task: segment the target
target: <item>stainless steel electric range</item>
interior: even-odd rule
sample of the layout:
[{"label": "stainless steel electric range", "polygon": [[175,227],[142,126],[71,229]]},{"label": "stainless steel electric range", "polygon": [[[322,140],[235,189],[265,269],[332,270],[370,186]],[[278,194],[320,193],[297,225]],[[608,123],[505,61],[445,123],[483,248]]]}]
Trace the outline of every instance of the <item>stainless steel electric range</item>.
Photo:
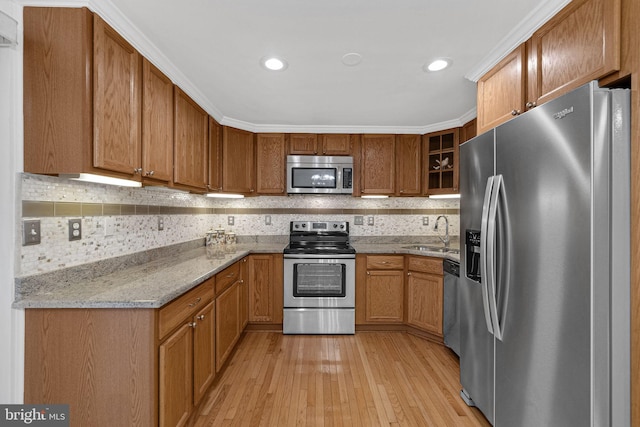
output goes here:
[{"label": "stainless steel electric range", "polygon": [[283,330],[284,334],[355,334],[355,250],[349,243],[349,223],[344,221],[292,221],[290,225],[290,242],[284,251],[284,307]]}]

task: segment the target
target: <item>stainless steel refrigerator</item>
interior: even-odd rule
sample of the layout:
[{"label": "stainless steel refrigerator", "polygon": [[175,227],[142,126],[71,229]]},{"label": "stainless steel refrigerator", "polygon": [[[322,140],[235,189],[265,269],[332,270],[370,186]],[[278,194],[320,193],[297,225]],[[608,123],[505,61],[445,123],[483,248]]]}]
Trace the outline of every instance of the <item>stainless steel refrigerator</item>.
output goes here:
[{"label": "stainless steel refrigerator", "polygon": [[459,290],[461,396],[470,404],[475,404],[493,425],[511,427],[630,426],[630,313],[629,196],[630,182],[629,91],[600,89],[595,81],[527,112],[460,146],[461,234],[461,269]]}]

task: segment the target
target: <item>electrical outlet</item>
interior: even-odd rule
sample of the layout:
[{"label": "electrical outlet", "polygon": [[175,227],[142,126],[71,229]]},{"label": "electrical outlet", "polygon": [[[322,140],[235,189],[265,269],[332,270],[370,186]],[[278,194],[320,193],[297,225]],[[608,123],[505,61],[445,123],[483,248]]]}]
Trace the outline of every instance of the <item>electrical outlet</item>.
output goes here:
[{"label": "electrical outlet", "polygon": [[374,216],[369,216],[367,219],[367,223],[369,226],[373,226],[375,222],[374,221]]},{"label": "electrical outlet", "polygon": [[271,215],[265,215],[265,225],[270,225],[272,224]]},{"label": "electrical outlet", "polygon": [[104,232],[105,237],[112,236],[115,234],[114,219],[109,217],[105,217],[103,224]]},{"label": "electrical outlet", "polygon": [[428,216],[424,216],[423,218],[422,216],[422,225],[424,226],[428,226],[429,224],[429,218]]},{"label": "electrical outlet", "polygon": [[41,235],[40,220],[24,220],[23,223],[23,246],[41,244]]},{"label": "electrical outlet", "polygon": [[228,225],[234,225],[234,216],[228,216]]},{"label": "electrical outlet", "polygon": [[157,219],[157,225],[158,231],[163,231],[164,229],[164,218],[160,216],[158,216]]},{"label": "electrical outlet", "polygon": [[354,225],[363,225],[364,223],[363,216],[355,216],[354,219]]},{"label": "electrical outlet", "polygon": [[69,223],[69,241],[73,241],[82,239],[82,234],[81,219],[70,219],[68,223]]}]

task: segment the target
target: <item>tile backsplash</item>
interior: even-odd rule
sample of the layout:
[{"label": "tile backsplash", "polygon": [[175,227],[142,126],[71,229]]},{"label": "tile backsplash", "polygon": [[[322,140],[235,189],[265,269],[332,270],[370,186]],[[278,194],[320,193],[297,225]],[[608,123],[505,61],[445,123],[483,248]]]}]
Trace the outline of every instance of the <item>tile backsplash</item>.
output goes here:
[{"label": "tile backsplash", "polygon": [[[233,231],[239,236],[287,236],[290,220],[349,220],[351,236],[383,236],[437,236],[439,231],[433,229],[436,218],[443,213],[449,219],[451,236],[459,235],[459,200],[435,200],[422,197],[408,198],[364,199],[345,196],[323,196],[301,195],[280,197],[264,196],[241,199],[213,199],[200,195],[149,188],[129,188],[79,182],[62,178],[38,175],[22,174],[19,184],[22,203],[22,219],[40,219],[42,239],[40,245],[20,246],[19,276],[23,276],[46,272],[81,264],[203,238],[208,230],[220,227]],[[82,240],[68,241],[68,220],[72,218],[82,218]],[[363,216],[364,225],[354,225],[354,216]],[[164,224],[164,230],[158,230],[158,217]],[[423,225],[423,217],[428,217],[429,225]],[[366,225],[371,216],[375,225]],[[231,217],[235,225],[227,225]],[[268,215],[271,225],[266,224]]]}]

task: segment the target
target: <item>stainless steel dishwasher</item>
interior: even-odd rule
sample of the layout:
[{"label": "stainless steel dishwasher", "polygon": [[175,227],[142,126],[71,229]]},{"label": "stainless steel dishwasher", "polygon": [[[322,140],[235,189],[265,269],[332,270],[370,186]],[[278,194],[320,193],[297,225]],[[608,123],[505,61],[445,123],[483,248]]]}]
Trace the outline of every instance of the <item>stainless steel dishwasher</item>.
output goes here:
[{"label": "stainless steel dishwasher", "polygon": [[443,326],[444,342],[446,346],[450,348],[459,356],[460,354],[460,334],[459,315],[457,307],[457,301],[459,274],[459,262],[448,259],[444,259],[443,263],[444,275],[444,301]]}]

